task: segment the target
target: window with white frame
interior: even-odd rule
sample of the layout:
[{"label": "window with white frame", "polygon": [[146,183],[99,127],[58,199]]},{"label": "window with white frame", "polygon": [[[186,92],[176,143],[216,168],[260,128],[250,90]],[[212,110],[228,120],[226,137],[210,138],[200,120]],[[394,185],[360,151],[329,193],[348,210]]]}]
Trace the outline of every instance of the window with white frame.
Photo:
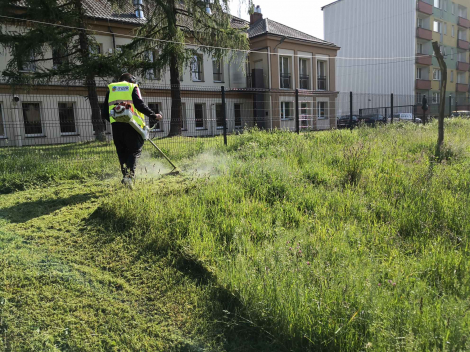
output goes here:
[{"label": "window with white frame", "polygon": [[422,43],[418,43],[417,46],[417,53],[420,54],[424,54],[423,49],[423,45]]},{"label": "window with white frame", "polygon": [[439,8],[441,8],[441,0],[434,0],[434,7]]},{"label": "window with white frame", "polygon": [[279,61],[280,59],[280,88],[283,89],[289,89],[291,88],[290,57],[284,56],[280,56]]},{"label": "window with white frame", "polygon": [[223,107],[222,104],[217,104],[215,105],[216,125],[217,129],[223,129],[224,125]]},{"label": "window with white frame", "polygon": [[72,102],[59,102],[58,105],[59,115],[59,119],[61,135],[70,135],[77,134],[74,106],[75,104]]},{"label": "window with white frame", "polygon": [[433,92],[432,97],[432,102],[435,104],[439,103],[440,99],[440,93],[438,92]]},{"label": "window with white frame", "polygon": [[443,10],[447,12],[447,0],[442,0],[443,6]]},{"label": "window with white frame", "polygon": [[458,39],[461,40],[465,40],[466,42],[467,38],[467,32],[463,30],[458,30],[457,35],[458,33]]},{"label": "window with white frame", "polygon": [[324,91],[328,90],[328,86],[327,67],[327,61],[325,60],[317,60],[317,90],[320,90]]},{"label": "window with white frame", "polygon": [[18,58],[17,63],[18,70],[21,72],[36,72],[37,68],[36,63],[36,59],[33,53],[28,54],[30,55],[22,55],[22,56]]},{"label": "window with white frame", "polygon": [[103,44],[99,43],[93,43],[89,45],[89,52],[94,55],[98,55],[102,54],[103,50]]},{"label": "window with white frame", "polygon": [[[154,132],[159,132],[163,131],[163,125],[162,121],[157,121],[155,118],[149,117],[149,128]],[[161,103],[153,102],[152,102],[148,104],[149,108],[156,114],[159,114],[161,110]]]},{"label": "window with white frame", "polygon": [[447,35],[447,24],[445,23],[442,24],[443,30],[443,34],[446,35]]},{"label": "window with white frame", "polygon": [[454,71],[451,71],[451,75],[450,82],[453,83],[454,81]]},{"label": "window with white frame", "polygon": [[455,15],[455,4],[456,3],[452,2],[452,14]]},{"label": "window with white frame", "polygon": [[299,85],[300,89],[310,89],[310,85],[309,66],[309,59],[301,58],[299,60]]},{"label": "window with white frame", "polygon": [[42,122],[41,120],[40,103],[22,103],[22,108],[25,130],[25,135],[28,137],[43,136]]},{"label": "window with white frame", "polygon": [[442,22],[436,21],[434,21],[433,24],[433,28],[434,32],[442,33],[443,29],[442,30],[443,25]]},{"label": "window with white frame", "polygon": [[421,104],[422,103],[422,99],[423,95],[422,93],[416,93],[415,99],[415,103],[417,104]]},{"label": "window with white frame", "polygon": [[305,102],[301,102],[300,105],[300,115],[299,113],[300,127],[303,128],[308,128],[309,126],[310,117],[311,117],[309,113],[309,103]]},{"label": "window with white frame", "polygon": [[52,57],[53,67],[56,68],[65,63],[68,61],[67,50],[66,48],[62,47],[53,47],[52,50]]},{"label": "window with white frame", "polygon": [[454,60],[454,50],[455,49],[451,48],[450,57],[451,60]]},{"label": "window with white frame", "polygon": [[216,82],[223,82],[223,64],[222,60],[218,59],[220,60],[213,59],[212,61],[213,71],[213,81]]},{"label": "window with white frame", "polygon": [[[147,70],[145,74],[145,78],[149,80],[160,80],[161,78],[161,71],[155,67],[152,68]],[[144,52],[144,58],[150,63],[155,64],[157,57],[158,53],[155,51],[151,50]]]},{"label": "window with white frame", "polygon": [[242,105],[239,103],[235,103],[234,106],[234,112],[235,128],[242,128]]},{"label": "window with white frame", "polygon": [[198,129],[205,129],[205,104],[196,103],[194,106],[195,112],[195,128]]},{"label": "window with white frame", "polygon": [[329,118],[328,117],[328,102],[320,101],[318,102],[317,103],[317,118],[320,120]]},{"label": "window with white frame", "polygon": [[453,24],[452,26],[451,33],[452,31],[451,36],[454,37],[455,37],[455,27]]},{"label": "window with white frame", "polygon": [[420,67],[418,67],[416,71],[416,79],[417,79],[421,80],[422,78],[422,70],[424,70]]},{"label": "window with white frame", "polygon": [[291,102],[281,102],[281,120],[291,120],[294,118],[293,111],[293,103]]},{"label": "window with white frame", "polygon": [[466,84],[466,73],[459,73],[461,72],[457,73],[457,83],[460,84]]},{"label": "window with white frame", "polygon": [[417,24],[418,28],[424,28],[424,20],[422,18],[418,18],[417,20]]},{"label": "window with white frame", "polygon": [[459,11],[458,9],[459,15],[459,17],[466,18],[467,18],[467,13],[466,8],[460,7],[459,5]]},{"label": "window with white frame", "polygon": [[5,125],[4,127],[3,112],[2,104],[0,101],[0,138],[5,138],[6,136]]},{"label": "window with white frame", "polygon": [[190,67],[191,67],[191,77],[192,81],[196,82],[200,82],[203,81],[203,56],[197,54],[193,56]]},{"label": "window with white frame", "polygon": [[433,72],[433,80],[437,80],[440,81],[441,79],[441,73],[440,69],[434,69]]},{"label": "window with white frame", "polygon": [[459,52],[458,55],[458,61],[460,62],[464,62],[468,61],[466,59],[466,53],[464,52]]}]

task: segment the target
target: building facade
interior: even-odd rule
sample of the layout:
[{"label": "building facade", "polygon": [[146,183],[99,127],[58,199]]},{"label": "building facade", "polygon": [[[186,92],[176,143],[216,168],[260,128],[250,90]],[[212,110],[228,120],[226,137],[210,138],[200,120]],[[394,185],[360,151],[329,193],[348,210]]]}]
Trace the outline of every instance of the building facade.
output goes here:
[{"label": "building facade", "polygon": [[469,81],[469,56],[470,22],[467,18],[470,0],[344,0],[334,2],[323,7],[325,39],[334,42],[342,48],[339,55],[342,59],[338,60],[337,71],[338,90],[345,92],[387,94],[393,93],[397,95],[414,96],[415,103],[419,104],[425,94],[430,104],[437,104],[439,100],[439,92],[442,74],[437,61],[433,54],[432,41],[438,41],[447,65],[447,95],[452,101],[452,107],[456,108],[468,101]]}]

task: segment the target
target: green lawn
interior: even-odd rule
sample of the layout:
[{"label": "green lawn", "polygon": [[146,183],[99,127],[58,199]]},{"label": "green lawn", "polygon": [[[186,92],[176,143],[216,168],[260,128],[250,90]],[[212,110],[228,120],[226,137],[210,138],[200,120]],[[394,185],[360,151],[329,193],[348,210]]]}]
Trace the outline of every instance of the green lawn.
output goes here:
[{"label": "green lawn", "polygon": [[[120,187],[112,146],[94,144],[51,148],[57,160],[43,154],[19,151],[0,160],[0,202],[0,350],[15,351],[349,351],[371,350],[382,351],[470,351],[470,142],[470,120],[447,120],[444,158],[438,162],[431,157],[437,137],[437,125],[400,125],[306,134],[253,132],[231,137],[228,147],[223,147],[221,140],[159,141],[184,172],[178,177],[161,176],[167,166],[148,146],[134,192]],[[1,156],[14,150],[0,150]]]}]

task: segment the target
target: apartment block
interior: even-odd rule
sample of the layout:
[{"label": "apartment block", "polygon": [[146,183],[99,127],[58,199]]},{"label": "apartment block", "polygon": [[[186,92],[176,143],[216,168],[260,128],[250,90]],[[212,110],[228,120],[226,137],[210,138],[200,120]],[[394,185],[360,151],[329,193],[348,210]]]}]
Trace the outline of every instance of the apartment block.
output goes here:
[{"label": "apartment block", "polygon": [[339,91],[351,91],[359,93],[369,93],[407,95],[414,95],[416,103],[420,103],[424,94],[431,104],[439,102],[439,91],[442,75],[436,58],[433,53],[432,42],[438,41],[447,65],[447,96],[451,96],[453,108],[459,108],[459,103],[468,102],[469,82],[469,34],[470,22],[467,17],[470,0],[344,0],[334,2],[323,7],[325,39],[333,42],[342,48],[339,54],[340,59],[337,64],[337,85]]}]

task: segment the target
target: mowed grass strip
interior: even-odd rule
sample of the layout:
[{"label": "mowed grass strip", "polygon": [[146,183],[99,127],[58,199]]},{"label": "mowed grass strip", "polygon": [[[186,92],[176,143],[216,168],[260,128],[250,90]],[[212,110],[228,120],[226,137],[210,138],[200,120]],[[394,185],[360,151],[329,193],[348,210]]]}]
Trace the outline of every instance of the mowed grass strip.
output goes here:
[{"label": "mowed grass strip", "polygon": [[[92,312],[98,312],[102,302],[110,305],[107,316],[72,324],[75,332],[65,343],[79,350],[109,350],[108,339],[114,341],[116,350],[298,351],[417,350],[465,351],[470,349],[469,193],[470,175],[469,121],[456,119],[446,123],[446,143],[442,160],[432,158],[436,137],[436,124],[424,126],[401,125],[298,135],[282,132],[271,133],[252,131],[231,140],[228,148],[218,147],[207,153],[183,151],[177,156],[185,173],[176,179],[167,177],[140,181],[133,193],[115,186],[115,181],[74,183],[70,181],[45,192],[37,189],[4,196],[0,213],[5,220],[1,227],[9,253],[27,251],[31,244],[38,256],[49,255],[63,267],[62,271],[71,277],[85,271],[88,280],[97,281],[98,293],[90,289],[79,299],[89,298]],[[9,305],[1,311],[10,321],[8,329],[2,325],[3,336],[20,336],[20,340],[7,338],[29,347],[36,343],[34,332],[40,316],[50,317],[53,311],[42,306],[13,301],[14,292],[26,291],[40,284],[30,279],[36,272],[26,272],[27,279],[15,279],[1,295]],[[62,343],[63,335],[54,332],[53,318],[48,318],[45,325],[50,345]],[[18,253],[24,262],[37,270],[39,258]],[[93,340],[90,326],[113,328]],[[21,266],[10,268],[13,259],[1,263],[9,273],[22,272]],[[69,302],[58,313],[64,320],[71,317]],[[82,283],[71,288],[60,282],[66,290],[84,293]],[[36,315],[27,323],[18,318],[31,310]],[[45,211],[39,211],[25,205],[37,201]],[[59,301],[64,298],[58,293],[50,301]],[[185,153],[193,158],[183,160]]]}]

